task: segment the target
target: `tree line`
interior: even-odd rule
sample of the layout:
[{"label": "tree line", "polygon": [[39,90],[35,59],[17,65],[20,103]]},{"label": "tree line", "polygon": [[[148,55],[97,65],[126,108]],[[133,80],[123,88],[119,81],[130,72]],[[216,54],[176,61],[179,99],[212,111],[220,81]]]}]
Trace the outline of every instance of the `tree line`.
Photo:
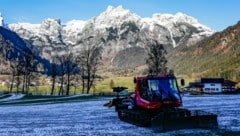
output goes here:
[{"label": "tree line", "polygon": [[[82,48],[77,52],[74,50],[73,45],[68,45],[64,43],[67,47],[65,52],[60,53],[56,53],[52,58],[51,63],[49,63],[48,69],[44,69],[44,65],[39,60],[39,56],[34,53],[32,49],[28,48],[27,44],[30,44],[30,42],[24,41],[25,47],[27,48],[23,48],[16,45],[10,40],[6,38],[2,35],[0,35],[0,58],[1,56],[0,64],[5,63],[11,77],[9,85],[9,92],[13,92],[13,89],[15,89],[16,93],[23,93],[28,94],[30,86],[33,85],[37,78],[38,78],[44,73],[48,75],[51,79],[51,89],[50,94],[53,95],[57,94],[60,95],[70,95],[70,89],[72,86],[76,88],[80,83],[82,88],[81,93],[90,93],[90,91],[95,84],[95,79],[99,77],[96,72],[97,72],[99,64],[101,60],[102,46],[106,41],[100,37],[100,33],[97,31],[95,31],[91,23],[91,30],[83,36],[77,42],[75,46],[78,45]],[[57,90],[56,85],[58,85],[58,92],[54,92]]]}]

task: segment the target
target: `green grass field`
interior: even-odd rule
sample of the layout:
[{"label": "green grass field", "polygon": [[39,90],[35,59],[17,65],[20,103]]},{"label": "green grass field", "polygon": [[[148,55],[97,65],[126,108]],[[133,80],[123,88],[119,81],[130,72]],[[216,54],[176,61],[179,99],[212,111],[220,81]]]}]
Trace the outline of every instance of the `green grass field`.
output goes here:
[{"label": "green grass field", "polygon": [[121,86],[126,87],[129,89],[127,90],[133,91],[134,89],[133,77],[115,77],[113,78],[108,78],[102,81],[98,82],[95,88],[96,91],[99,92],[110,92],[112,91],[112,87]]},{"label": "green grass field", "polygon": [[[121,86],[126,87],[131,91],[135,90],[134,89],[133,77],[111,77],[107,78],[103,79],[105,80],[97,81],[95,87],[89,92],[92,93],[96,93],[105,92],[107,93],[112,92],[112,87]],[[36,86],[38,87],[32,86],[30,88],[29,93],[36,95],[40,94],[44,95],[48,95],[52,92],[50,92],[51,88],[51,85],[44,85],[40,86]],[[70,89],[70,94],[80,94],[82,90],[81,86],[76,88],[72,87]],[[0,86],[0,92],[8,92],[9,88],[6,86]],[[55,87],[55,89],[54,94],[58,95],[58,91],[59,87]],[[16,92],[16,88],[14,88],[12,92]],[[20,88],[19,90],[21,90],[21,85]]]},{"label": "green grass field", "polygon": [[[107,73],[105,78],[103,80],[97,81],[95,87],[89,92],[94,94],[103,93],[111,93],[112,91],[112,87],[122,86],[123,87],[127,87],[129,91],[129,92],[133,92],[135,90],[135,86],[133,82],[134,76],[118,76],[111,74]],[[50,95],[51,93],[51,85],[44,85],[40,86],[36,86],[38,87],[32,86],[30,88],[29,93],[35,95]],[[70,94],[80,94],[82,93],[82,89],[81,86],[76,87],[78,88],[71,87],[70,90]],[[0,92],[8,92],[9,88],[6,86],[0,86]],[[188,86],[188,83],[194,81],[194,79],[192,79],[184,77],[185,79],[185,86]],[[56,86],[54,91],[54,95],[58,95],[58,93],[59,87]],[[178,77],[178,83],[180,87],[180,79],[182,79],[182,77]],[[14,88],[13,92],[16,92],[16,88]],[[19,90],[21,90],[21,85],[20,88]]]}]

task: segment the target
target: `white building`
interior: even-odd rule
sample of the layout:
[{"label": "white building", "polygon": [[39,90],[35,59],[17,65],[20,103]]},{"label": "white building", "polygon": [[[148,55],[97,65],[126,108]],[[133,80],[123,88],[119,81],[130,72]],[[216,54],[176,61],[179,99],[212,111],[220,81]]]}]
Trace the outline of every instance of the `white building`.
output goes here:
[{"label": "white building", "polygon": [[224,82],[224,79],[222,78],[203,78],[202,77],[201,82],[203,86],[203,92],[206,93],[221,93],[222,91],[223,86]]},{"label": "white building", "polygon": [[220,83],[204,83],[203,91],[206,93],[218,93],[222,92],[222,84]]},{"label": "white building", "polygon": [[237,83],[229,80],[224,80],[224,78],[202,78],[201,81],[201,83],[203,87],[202,89],[204,93],[219,93],[232,92],[236,90],[235,84],[236,86],[236,84]]}]

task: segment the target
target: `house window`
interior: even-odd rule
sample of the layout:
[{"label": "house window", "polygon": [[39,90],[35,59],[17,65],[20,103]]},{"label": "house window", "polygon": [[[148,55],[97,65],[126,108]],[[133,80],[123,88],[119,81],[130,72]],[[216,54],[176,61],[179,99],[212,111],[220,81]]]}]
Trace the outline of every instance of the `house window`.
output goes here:
[{"label": "house window", "polygon": [[210,84],[210,86],[215,86],[215,84]]}]

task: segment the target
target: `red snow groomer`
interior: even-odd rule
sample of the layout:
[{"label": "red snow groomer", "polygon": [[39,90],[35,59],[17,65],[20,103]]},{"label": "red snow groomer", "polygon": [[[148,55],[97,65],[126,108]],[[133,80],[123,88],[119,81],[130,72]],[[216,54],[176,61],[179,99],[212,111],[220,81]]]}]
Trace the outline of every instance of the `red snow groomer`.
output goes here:
[{"label": "red snow groomer", "polygon": [[[161,132],[171,130],[184,129],[193,128],[214,129],[218,129],[217,115],[205,111],[199,110],[189,110],[184,108],[180,108],[182,105],[182,99],[180,93],[175,76],[146,76],[142,77],[138,77],[134,78],[135,88],[135,92],[130,96],[121,96],[127,88],[123,87],[114,87],[113,91],[117,93],[117,97],[105,105],[111,106],[115,106],[116,111],[118,112],[118,116],[120,120],[134,124],[140,126],[148,127],[152,127],[155,132]],[[181,82],[184,84],[184,81]]]}]

